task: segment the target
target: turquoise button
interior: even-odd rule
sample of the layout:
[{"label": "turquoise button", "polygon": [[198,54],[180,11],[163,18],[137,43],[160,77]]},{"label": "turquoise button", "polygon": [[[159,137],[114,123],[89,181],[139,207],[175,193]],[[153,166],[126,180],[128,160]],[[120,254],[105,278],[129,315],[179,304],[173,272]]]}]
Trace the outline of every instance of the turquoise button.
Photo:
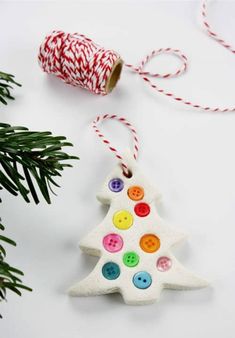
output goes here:
[{"label": "turquoise button", "polygon": [[137,288],[142,289],[147,289],[152,284],[152,280],[151,276],[148,272],[142,271],[140,271],[135,274],[133,278],[133,283]]},{"label": "turquoise button", "polygon": [[120,270],[119,265],[113,262],[109,262],[105,264],[104,265],[102,269],[102,273],[105,278],[109,280],[114,280],[118,278],[120,274]]}]

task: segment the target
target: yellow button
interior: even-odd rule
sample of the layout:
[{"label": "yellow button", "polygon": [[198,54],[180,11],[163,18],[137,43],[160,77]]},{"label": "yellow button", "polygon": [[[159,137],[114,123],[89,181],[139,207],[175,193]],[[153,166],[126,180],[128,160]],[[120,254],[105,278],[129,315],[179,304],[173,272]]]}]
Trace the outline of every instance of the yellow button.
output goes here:
[{"label": "yellow button", "polygon": [[139,201],[139,200],[143,199],[144,195],[144,189],[142,187],[138,186],[131,186],[128,190],[128,194],[129,198],[135,201]]},{"label": "yellow button", "polygon": [[128,229],[132,226],[133,222],[133,217],[131,213],[125,210],[120,210],[115,213],[113,217],[113,224],[119,229],[124,230]]}]

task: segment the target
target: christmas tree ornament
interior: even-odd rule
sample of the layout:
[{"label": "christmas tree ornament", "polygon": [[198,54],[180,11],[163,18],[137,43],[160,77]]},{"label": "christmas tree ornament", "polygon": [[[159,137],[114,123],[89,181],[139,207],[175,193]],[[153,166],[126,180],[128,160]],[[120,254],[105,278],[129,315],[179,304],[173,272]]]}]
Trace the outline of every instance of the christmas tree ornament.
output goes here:
[{"label": "christmas tree ornament", "polygon": [[[156,209],[155,203],[160,194],[142,174],[136,162],[138,153],[138,141],[135,128],[124,118],[107,114],[96,118],[93,125],[95,132],[115,155],[119,162],[118,164],[107,178],[97,197],[101,203],[109,205],[109,210],[103,221],[80,242],[81,249],[86,253],[99,257],[99,261],[90,275],[70,288],[68,293],[73,296],[84,296],[114,293],[121,293],[126,304],[147,304],[159,299],[160,294],[163,288],[180,289],[189,289],[205,287],[209,284],[188,270],[176,259],[171,250],[174,245],[185,239],[185,235],[172,229],[159,215]],[[98,123],[108,119],[116,120],[127,126],[133,135],[134,145],[133,154],[129,151],[123,156],[114,148],[97,127]]]},{"label": "christmas tree ornament", "polygon": [[[39,64],[43,71],[56,76],[66,83],[74,86],[78,86],[96,94],[105,95],[111,92],[116,85],[120,77],[122,71],[123,65],[128,69],[137,74],[153,89],[158,93],[172,99],[175,102],[179,102],[185,106],[203,111],[222,112],[235,111],[235,107],[213,107],[194,102],[189,99],[168,91],[155,83],[152,79],[168,79],[180,76],[187,71],[188,65],[188,60],[185,54],[177,48],[163,48],[155,49],[143,58],[137,66],[123,61],[118,52],[100,46],[89,38],[82,34],[76,33],[72,34],[61,31],[54,31],[46,37],[40,47],[38,56]],[[177,58],[181,64],[175,71],[164,73],[147,71],[145,68],[149,61],[155,57],[166,54]],[[207,0],[203,0],[200,13],[203,26],[208,36],[214,40],[234,54],[235,48],[227,42],[212,29],[207,18]]]}]

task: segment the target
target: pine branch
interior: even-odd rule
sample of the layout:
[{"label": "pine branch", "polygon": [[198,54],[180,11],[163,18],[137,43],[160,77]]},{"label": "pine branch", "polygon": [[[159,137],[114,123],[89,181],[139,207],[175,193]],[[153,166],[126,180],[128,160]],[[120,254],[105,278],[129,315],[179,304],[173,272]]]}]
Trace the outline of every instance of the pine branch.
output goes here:
[{"label": "pine branch", "polygon": [[[16,246],[16,243],[12,240],[0,234],[0,301],[5,300],[6,300],[6,294],[7,290],[14,292],[20,296],[21,296],[21,289],[26,289],[24,290],[32,291],[32,289],[24,285],[19,277],[24,276],[23,272],[12,266],[8,264],[5,260],[6,255],[6,251],[3,246],[4,242],[11,245]],[[0,223],[0,231],[4,231],[4,226]],[[0,313],[0,317],[1,319],[1,315]]]},{"label": "pine branch", "polygon": [[[53,178],[60,176],[65,167],[71,167],[71,165],[63,162],[66,160],[78,159],[78,157],[69,155],[61,150],[66,146],[72,146],[72,144],[66,141],[66,138],[62,136],[54,136],[49,132],[33,132],[24,127],[13,127],[8,124],[0,123],[0,189],[4,188],[14,195],[20,194],[26,202],[30,202],[30,194],[35,203],[39,203],[39,199],[35,185],[47,202],[50,203],[50,197],[51,185],[59,187]],[[5,299],[7,290],[14,292],[21,296],[21,289],[32,290],[24,285],[19,277],[23,275],[21,271],[8,264],[5,260],[6,252],[3,245],[5,243],[16,245],[16,243],[7,237],[0,235],[0,300]],[[0,231],[5,229],[0,223]]]},{"label": "pine branch", "polygon": [[68,142],[64,136],[52,136],[51,132],[36,132],[30,131],[26,128],[17,126],[13,127],[7,124],[0,123],[0,186],[4,188],[14,195],[20,194],[26,202],[30,202],[30,194],[36,204],[39,203],[39,198],[34,185],[36,183],[44,198],[49,203],[51,203],[49,191],[51,191],[51,185],[58,186],[58,184],[54,181],[54,177],[61,176],[60,172],[66,167],[72,166],[63,162],[66,160],[78,159],[78,157],[69,155],[61,150],[64,146],[73,146]]},{"label": "pine branch", "polygon": [[[72,144],[66,141],[66,138],[62,136],[54,136],[49,132],[33,132],[24,127],[13,127],[8,124],[0,123],[0,189],[4,188],[14,195],[20,194],[26,202],[30,202],[30,194],[35,203],[39,203],[39,199],[35,185],[47,202],[50,203],[50,193],[52,185],[59,187],[53,178],[60,176],[65,167],[71,167],[71,165],[63,162],[66,160],[78,159],[78,157],[69,155],[61,150],[66,146],[72,146]],[[9,290],[21,296],[21,289],[32,291],[30,288],[24,285],[19,277],[23,275],[21,271],[13,267],[5,261],[6,251],[3,244],[7,243],[15,246],[17,244],[7,237],[0,235],[0,301],[6,298],[6,292]],[[4,230],[4,226],[0,224],[0,230]]]},{"label": "pine branch", "polygon": [[[13,127],[8,124],[0,123],[0,190],[4,188],[14,195],[20,194],[26,202],[30,202],[30,195],[36,204],[39,203],[39,199],[35,184],[46,201],[50,204],[50,192],[54,193],[51,187],[52,185],[59,187],[53,178],[60,176],[65,167],[71,167],[71,165],[63,162],[66,160],[78,159],[78,157],[69,155],[61,150],[66,146],[73,146],[62,136],[54,136],[49,132],[33,132],[24,127]],[[16,246],[14,241],[0,234],[0,301],[6,299],[7,289],[21,296],[21,288],[30,291],[33,290],[23,284],[19,276],[23,276],[23,272],[13,267],[5,261],[6,253],[4,246],[5,243]],[[20,86],[14,79],[13,75],[0,72],[0,103],[7,104],[6,99],[14,99],[10,93],[10,89],[13,89],[9,83]],[[0,223],[0,231],[4,231],[4,226]]]},{"label": "pine branch", "polygon": [[0,102],[6,105],[7,105],[7,99],[15,100],[13,99],[15,98],[11,95],[10,90],[14,88],[9,84],[17,85],[15,86],[21,86],[21,84],[17,83],[14,79],[14,75],[9,74],[2,72],[0,72]]}]

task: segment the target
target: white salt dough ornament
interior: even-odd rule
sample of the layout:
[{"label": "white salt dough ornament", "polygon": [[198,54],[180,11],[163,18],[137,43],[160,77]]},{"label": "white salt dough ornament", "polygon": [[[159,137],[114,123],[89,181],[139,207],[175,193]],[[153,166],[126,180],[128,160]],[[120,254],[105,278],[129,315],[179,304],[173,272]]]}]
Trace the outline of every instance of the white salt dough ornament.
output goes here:
[{"label": "white salt dough ornament", "polygon": [[[99,261],[90,275],[69,289],[69,294],[73,296],[85,296],[107,294],[116,292],[121,293],[126,304],[145,304],[152,303],[158,299],[163,288],[182,289],[202,288],[208,285],[206,281],[196,276],[181,265],[170,251],[173,246],[184,239],[184,235],[173,230],[167,224],[159,215],[155,206],[155,202],[159,195],[147,181],[138,168],[136,160],[129,154],[123,158],[119,154],[115,155],[122,160],[122,168],[119,164],[107,178],[101,191],[96,198],[102,203],[110,205],[109,211],[103,221],[81,241],[80,246],[85,253],[100,257]],[[113,118],[117,119],[129,127],[133,131],[132,127],[126,120],[115,115],[105,115],[96,119],[95,126],[97,133],[103,136],[97,128],[96,123],[103,119]],[[111,150],[116,152],[116,149],[109,146]],[[135,158],[139,147],[136,147]],[[138,143],[135,131],[135,141]]]}]

